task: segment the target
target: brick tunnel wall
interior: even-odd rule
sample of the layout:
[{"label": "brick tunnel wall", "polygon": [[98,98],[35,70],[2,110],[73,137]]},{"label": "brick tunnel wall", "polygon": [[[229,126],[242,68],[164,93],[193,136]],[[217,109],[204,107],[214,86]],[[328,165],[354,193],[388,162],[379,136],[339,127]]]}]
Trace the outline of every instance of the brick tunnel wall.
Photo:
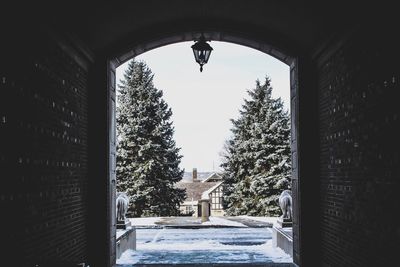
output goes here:
[{"label": "brick tunnel wall", "polygon": [[[87,158],[88,152],[87,128],[88,122],[87,70],[75,60],[75,56],[60,46],[56,41],[48,36],[22,36],[18,43],[13,39],[11,53],[2,57],[2,68],[0,74],[0,117],[1,137],[0,164],[2,182],[0,193],[2,216],[2,240],[5,246],[4,255],[9,256],[17,266],[33,266],[37,263],[66,261],[76,263],[85,262],[87,255],[87,207],[86,203],[88,176]],[[3,48],[2,53],[9,52]],[[4,264],[4,256],[0,260]]]},{"label": "brick tunnel wall", "polygon": [[392,33],[388,32],[370,31],[363,32],[359,30],[340,45],[325,52],[318,63],[320,157],[320,166],[322,218],[321,226],[322,238],[322,259],[324,266],[393,266],[399,250],[400,230],[399,222],[395,219],[400,211],[399,182],[399,123],[400,59],[398,47],[391,39]]}]

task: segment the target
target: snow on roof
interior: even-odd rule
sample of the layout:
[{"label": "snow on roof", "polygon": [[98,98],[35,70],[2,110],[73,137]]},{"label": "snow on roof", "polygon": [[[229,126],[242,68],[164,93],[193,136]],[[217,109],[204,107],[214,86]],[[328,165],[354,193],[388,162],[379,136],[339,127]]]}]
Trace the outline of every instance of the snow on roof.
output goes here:
[{"label": "snow on roof", "polygon": [[201,182],[209,182],[207,181],[215,179],[218,180],[222,180],[222,176],[219,174],[215,172],[212,173],[204,180]]},{"label": "snow on roof", "polygon": [[[197,172],[197,180],[202,181],[204,181],[209,178],[215,175],[216,173],[219,177],[223,178],[216,172]],[[191,172],[185,172],[181,181],[182,182],[192,182],[193,180],[193,173]]]},{"label": "snow on roof", "polygon": [[202,199],[209,199],[209,194],[221,185],[224,182],[217,182],[215,185],[206,191],[203,192],[201,198]]},{"label": "snow on roof", "polygon": [[[206,179],[208,177],[215,172],[197,172],[197,179],[202,180]],[[193,173],[191,172],[184,172],[183,179],[184,180],[191,180],[193,177]]]}]

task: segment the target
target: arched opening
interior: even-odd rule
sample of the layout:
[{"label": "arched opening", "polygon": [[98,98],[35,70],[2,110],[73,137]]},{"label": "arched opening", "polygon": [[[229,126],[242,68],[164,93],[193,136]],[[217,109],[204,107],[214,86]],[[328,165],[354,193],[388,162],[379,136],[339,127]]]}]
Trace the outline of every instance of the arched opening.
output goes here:
[{"label": "arched opening", "polygon": [[[119,4],[105,3],[70,5],[30,5],[26,9],[19,5],[5,6],[2,48],[1,79],[4,107],[12,107],[0,116],[2,125],[6,130],[2,143],[7,145],[0,158],[5,174],[18,172],[11,176],[5,175],[1,198],[6,212],[13,220],[5,219],[5,255],[33,264],[47,259],[89,262],[91,266],[111,266],[112,241],[109,197],[112,191],[112,179],[109,152],[110,130],[108,79],[114,78],[108,71],[120,63],[114,59],[136,47],[153,42],[160,46],[161,39],[191,31],[200,32],[202,28],[224,33],[234,31],[233,36],[269,44],[294,58],[292,77],[292,103],[296,109],[295,124],[298,138],[293,157],[298,164],[293,176],[293,187],[298,187],[299,209],[297,229],[299,245],[295,252],[295,262],[303,266],[378,265],[389,265],[396,261],[397,226],[393,211],[397,209],[398,132],[395,126],[400,115],[396,103],[398,96],[398,42],[393,33],[397,31],[398,19],[391,5],[363,5],[363,12],[359,12],[360,4],[312,3],[281,1],[150,1]],[[71,189],[68,168],[61,169],[64,160],[84,163],[75,183],[76,192],[60,207],[55,205],[40,218],[37,210],[55,203],[64,192],[56,180],[61,175],[65,177],[62,188]],[[64,140],[71,137],[62,133],[69,125],[58,125],[64,116],[71,116],[76,123],[73,129],[83,141],[83,145],[66,144]],[[343,173],[343,160],[334,162],[337,157],[358,159],[357,164],[346,164],[347,171]],[[43,180],[38,176],[28,180],[26,174],[33,174],[32,166],[49,177]],[[71,97],[73,115],[61,107]],[[341,134],[339,139],[334,138],[337,133],[352,131],[350,142]],[[36,189],[48,184],[45,195]],[[75,83],[80,85],[70,91],[67,87]],[[72,217],[63,216],[72,209],[74,213]],[[351,110],[350,115],[343,119],[347,110],[342,105]],[[335,108],[340,106],[340,113],[331,114]],[[38,121],[29,120],[31,115],[37,115]],[[16,236],[23,237],[23,248]],[[43,237],[52,242],[42,243]],[[49,158],[49,166],[42,160]],[[344,188],[338,181],[349,185]],[[36,236],[25,235],[32,231]],[[12,97],[18,91],[19,97]],[[49,105],[43,105],[43,98]]]},{"label": "arched opening", "polygon": [[[116,172],[115,174],[116,156],[115,110],[116,104],[116,68],[128,60],[150,50],[170,44],[186,41],[192,41],[200,35],[200,32],[183,32],[179,34],[168,34],[162,37],[154,38],[149,38],[141,42],[137,42],[133,47],[122,49],[123,52],[117,54],[108,60],[108,77],[107,81],[108,85],[108,123],[110,132],[109,137],[109,160],[108,195],[108,233],[110,262],[112,266],[116,262],[115,247],[115,198]],[[300,234],[299,230],[301,224],[299,212],[299,207],[301,203],[298,184],[300,179],[298,169],[299,164],[297,155],[298,153],[298,96],[297,98],[298,79],[297,60],[295,56],[285,53],[266,43],[247,37],[243,34],[213,31],[203,31],[206,39],[214,41],[221,41],[238,44],[256,49],[272,56],[290,66],[291,132],[292,173],[292,187],[294,207],[293,216],[293,257],[294,263],[300,264]]]}]

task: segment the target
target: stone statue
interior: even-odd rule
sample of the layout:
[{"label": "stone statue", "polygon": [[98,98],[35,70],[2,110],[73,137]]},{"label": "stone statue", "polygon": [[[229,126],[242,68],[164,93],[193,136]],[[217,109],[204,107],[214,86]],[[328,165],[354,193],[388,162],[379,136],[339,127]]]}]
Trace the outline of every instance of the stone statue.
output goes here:
[{"label": "stone statue", "polygon": [[281,194],[279,198],[279,205],[281,209],[283,214],[282,217],[283,221],[292,221],[292,200],[291,191],[289,190],[284,190]]},{"label": "stone statue", "polygon": [[116,212],[117,224],[117,228],[121,228],[126,229],[127,224],[126,221],[126,213],[128,208],[129,202],[129,196],[124,192],[119,192],[117,193],[116,204]]}]

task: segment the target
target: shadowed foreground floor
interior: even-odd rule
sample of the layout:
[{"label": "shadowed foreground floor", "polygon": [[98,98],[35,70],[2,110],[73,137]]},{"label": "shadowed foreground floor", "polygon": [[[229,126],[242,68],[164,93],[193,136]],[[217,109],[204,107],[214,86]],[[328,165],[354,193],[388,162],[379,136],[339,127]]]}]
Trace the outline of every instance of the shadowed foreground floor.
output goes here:
[{"label": "shadowed foreground floor", "polygon": [[133,263],[133,266],[165,266],[164,264],[175,266],[241,266],[245,265],[254,266],[291,266],[292,258],[280,249],[272,247],[271,228],[247,228],[214,228],[192,229],[171,228],[155,229],[137,229],[137,251],[129,250],[123,253],[121,257],[117,260],[118,264],[129,266]]},{"label": "shadowed foreground floor", "polygon": [[166,267],[170,266],[185,267],[242,267],[240,266],[247,267],[291,267],[295,266],[294,264],[290,263],[242,263],[236,264],[228,263],[230,264],[219,263],[215,263],[211,264],[207,263],[208,264],[145,264],[123,265],[117,265],[117,267]]}]

